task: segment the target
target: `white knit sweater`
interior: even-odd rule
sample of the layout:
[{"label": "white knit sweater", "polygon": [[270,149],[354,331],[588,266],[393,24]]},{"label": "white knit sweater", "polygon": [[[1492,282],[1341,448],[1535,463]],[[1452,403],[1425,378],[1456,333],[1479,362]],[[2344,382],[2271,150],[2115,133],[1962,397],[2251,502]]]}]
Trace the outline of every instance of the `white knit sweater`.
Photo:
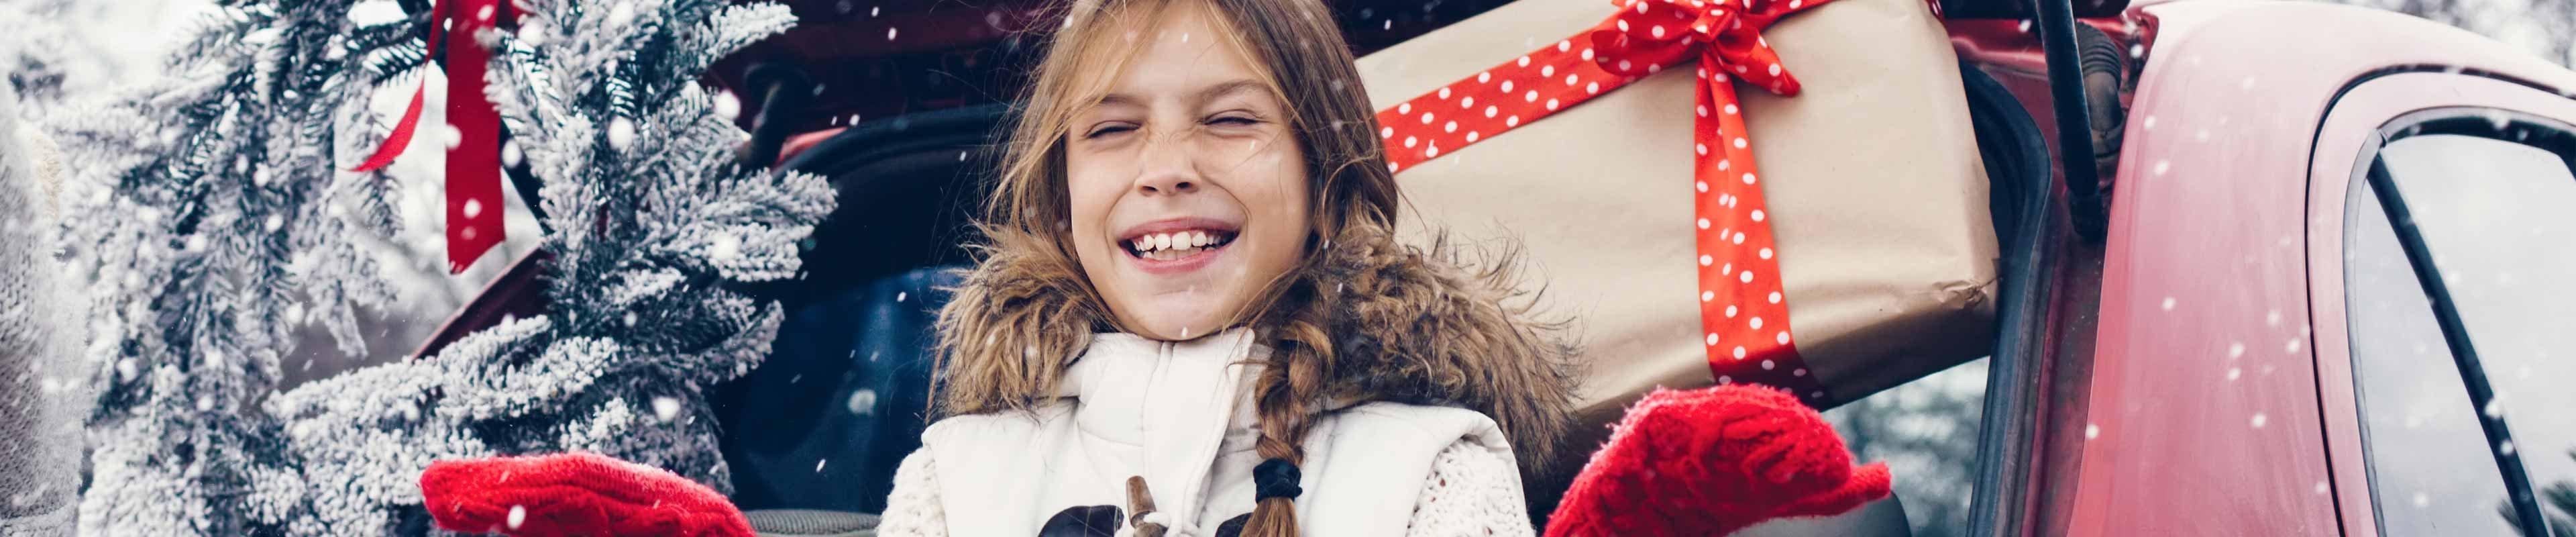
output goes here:
[{"label": "white knit sweater", "polygon": [[[1520,470],[1509,456],[1462,441],[1440,450],[1440,459],[1432,463],[1432,475],[1422,482],[1422,494],[1414,503],[1414,518],[1405,533],[1420,537],[1446,537],[1450,534],[1471,534],[1475,537],[1515,537],[1519,534],[1532,534],[1528,506],[1520,502]],[[940,508],[940,490],[935,470],[930,470],[930,452],[913,452],[894,472],[894,496],[886,499],[886,514],[875,531],[883,537],[944,537],[948,532],[948,512]]]},{"label": "white knit sweater", "polygon": [[[1123,503],[1113,483],[1133,473],[1149,481],[1159,510],[1181,517],[1169,523],[1176,535],[1210,537],[1224,521],[1251,508],[1249,472],[1259,457],[1249,450],[1253,431],[1249,387],[1263,351],[1239,330],[1185,343],[1152,342],[1121,334],[1100,335],[1068,374],[1062,400],[1030,416],[959,416],[934,425],[923,448],[904,459],[878,532],[889,537],[1000,534],[1024,532],[1063,506]],[[1375,403],[1321,415],[1306,442],[1305,494],[1298,498],[1300,527],[1311,535],[1524,536],[1533,534],[1513,457],[1488,418],[1464,410]],[[1410,479],[1421,479],[1416,489],[1406,491]]]},{"label": "white knit sweater", "polygon": [[41,131],[18,122],[16,99],[6,84],[0,84],[0,537],[70,535],[80,480],[81,454],[80,415],[86,410],[87,383],[75,382],[86,365],[79,357],[87,332],[73,320],[84,318],[87,302],[70,267],[56,258],[58,204],[55,199],[64,170],[59,152]]},{"label": "white knit sweater", "polygon": [[[1461,440],[1440,453],[1416,500],[1407,535],[1425,537],[1472,536],[1514,537],[1534,534],[1518,482],[1516,463],[1508,457]],[[878,528],[878,535],[886,537],[947,537],[947,524],[929,452],[917,452],[905,458],[895,476],[896,484]]]}]

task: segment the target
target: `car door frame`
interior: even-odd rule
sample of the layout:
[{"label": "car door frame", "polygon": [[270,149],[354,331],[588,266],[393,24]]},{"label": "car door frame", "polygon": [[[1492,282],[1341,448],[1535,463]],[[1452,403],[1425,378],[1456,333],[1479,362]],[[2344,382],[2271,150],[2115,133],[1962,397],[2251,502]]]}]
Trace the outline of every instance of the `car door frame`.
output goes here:
[{"label": "car door frame", "polygon": [[2356,80],[2340,95],[2318,129],[2311,164],[2307,212],[2308,282],[2320,409],[2323,413],[2333,494],[2345,536],[2376,536],[2379,528],[2369,482],[2351,352],[2345,289],[2345,212],[2351,187],[2369,168],[2391,129],[2404,129],[2421,122],[2456,115],[2438,112],[2451,109],[2493,110],[2576,124],[2576,100],[2540,85],[2493,74],[2454,69],[2421,67],[2383,72]]}]

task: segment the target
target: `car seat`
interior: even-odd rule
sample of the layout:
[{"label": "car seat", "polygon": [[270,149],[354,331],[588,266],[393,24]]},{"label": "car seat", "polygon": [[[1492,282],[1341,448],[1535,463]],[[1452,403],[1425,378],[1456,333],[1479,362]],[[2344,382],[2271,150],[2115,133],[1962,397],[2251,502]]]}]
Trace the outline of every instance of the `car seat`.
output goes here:
[{"label": "car seat", "polygon": [[746,376],[711,390],[722,435],[720,443],[736,485],[732,500],[748,513],[797,509],[753,517],[802,528],[829,527],[817,520],[854,521],[858,518],[806,516],[816,513],[876,513],[882,511],[896,465],[915,448],[928,416],[936,315],[965,260],[974,196],[987,165],[988,136],[1005,115],[1005,107],[992,104],[902,116],[855,126],[790,157],[780,170],[823,175],[835,189],[840,205],[814,232],[803,254],[804,274],[794,280],[756,285],[752,293],[779,301],[788,313],[766,362]]}]

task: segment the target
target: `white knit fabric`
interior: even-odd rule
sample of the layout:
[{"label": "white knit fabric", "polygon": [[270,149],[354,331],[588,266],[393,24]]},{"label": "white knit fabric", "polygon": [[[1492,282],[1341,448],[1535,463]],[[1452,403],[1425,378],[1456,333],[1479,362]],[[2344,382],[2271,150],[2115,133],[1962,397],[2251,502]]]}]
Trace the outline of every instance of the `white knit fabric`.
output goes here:
[{"label": "white knit fabric", "polygon": [[87,336],[83,328],[66,320],[84,318],[87,302],[70,268],[55,258],[56,194],[63,169],[59,155],[42,132],[19,123],[15,97],[7,84],[0,84],[0,537],[71,535],[82,466],[80,417],[90,399],[79,355]]},{"label": "white knit fabric", "polygon": [[[1534,535],[1518,481],[1518,470],[1511,456],[1462,439],[1442,451],[1436,458],[1415,505],[1407,534],[1415,537],[1482,536],[1512,537]],[[925,449],[905,458],[895,475],[896,482],[877,534],[884,537],[947,537],[946,520],[930,455]]]},{"label": "white knit fabric", "polygon": [[1521,490],[1517,466],[1509,455],[1462,441],[1443,450],[1434,461],[1430,478],[1424,483],[1407,534],[1415,537],[1484,536],[1504,537],[1528,536],[1534,533]]},{"label": "white knit fabric", "polygon": [[877,530],[880,537],[946,537],[947,527],[930,453],[926,450],[918,450],[905,458],[900,464],[895,475],[895,484]]}]

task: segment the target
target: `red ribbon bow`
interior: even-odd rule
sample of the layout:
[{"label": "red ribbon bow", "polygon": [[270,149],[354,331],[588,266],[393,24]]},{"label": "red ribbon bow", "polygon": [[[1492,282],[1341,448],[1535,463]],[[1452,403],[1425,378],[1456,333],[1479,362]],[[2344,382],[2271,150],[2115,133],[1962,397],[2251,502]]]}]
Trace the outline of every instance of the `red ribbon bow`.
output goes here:
[{"label": "red ribbon bow", "polygon": [[[446,231],[451,273],[459,273],[504,238],[498,112],[484,95],[485,75],[491,54],[472,36],[486,28],[503,28],[512,23],[514,7],[502,0],[442,0],[433,6],[428,41],[433,46],[443,46],[448,84],[447,122],[461,138],[449,149],[445,167]],[[387,167],[408,147],[418,127],[427,81],[423,81],[384,143],[370,157],[350,171],[367,172]]]},{"label": "red ribbon bow", "polygon": [[1826,395],[1793,346],[1771,229],[1734,82],[1740,80],[1788,97],[1801,88],[1759,33],[1782,18],[1831,0],[1620,0],[1618,13],[1586,31],[1378,113],[1390,171],[1401,171],[1455,149],[1532,122],[1668,67],[1696,63],[1695,180],[1693,188],[1701,312],[1706,353],[1718,383],[1753,382],[1788,388],[1811,404],[1824,404]]},{"label": "red ribbon bow", "polygon": [[[1599,52],[1594,59],[1611,73],[1632,76],[1650,74],[1656,66],[1691,60],[1691,52],[1698,52],[1697,62],[1705,79],[1707,69],[1714,67],[1719,74],[1730,73],[1748,83],[1788,97],[1798,94],[1798,82],[1782,68],[1779,58],[1758,33],[1785,16],[1826,1],[1741,0],[1737,2],[1694,0],[1623,0],[1622,10],[1603,25],[1585,34]],[[1723,75],[1715,80],[1728,81]]]}]

